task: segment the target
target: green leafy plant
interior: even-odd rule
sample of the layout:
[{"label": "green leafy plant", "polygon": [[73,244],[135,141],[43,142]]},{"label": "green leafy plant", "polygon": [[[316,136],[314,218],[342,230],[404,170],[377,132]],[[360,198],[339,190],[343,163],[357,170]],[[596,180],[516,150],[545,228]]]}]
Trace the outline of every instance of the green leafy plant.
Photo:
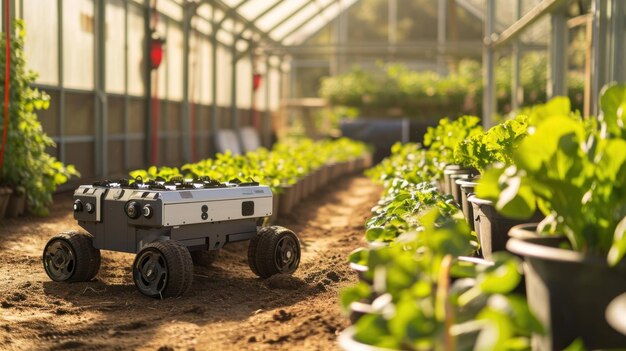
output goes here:
[{"label": "green leafy plant", "polygon": [[[0,178],[0,183],[16,188],[24,189],[27,197],[27,203],[30,210],[37,215],[48,215],[47,207],[52,201],[52,193],[72,176],[79,176],[78,172],[73,165],[65,165],[47,153],[45,149],[55,146],[53,140],[44,133],[40,122],[35,111],[49,108],[50,99],[47,94],[31,87],[37,75],[31,71],[27,71],[24,52],[24,41],[25,35],[23,21],[15,20],[16,35],[11,40],[9,123],[4,164]],[[0,77],[0,96],[4,95],[5,77]],[[6,42],[3,35],[0,44],[0,51],[4,52]],[[4,72],[7,63],[3,60],[0,64],[0,71]],[[0,123],[0,133],[2,130],[2,123]]]},{"label": "green leafy plant", "polygon": [[[423,216],[422,230],[409,232],[390,245],[367,250],[367,254],[360,252],[354,256],[366,256],[367,265],[373,274],[373,286],[361,283],[347,289],[342,294],[342,307],[347,310],[353,301],[369,302],[373,309],[356,322],[354,336],[357,341],[374,346],[406,350],[439,349],[443,348],[460,350],[481,349],[487,350],[508,349],[529,349],[528,337],[532,331],[541,331],[540,326],[529,311],[525,301],[511,292],[520,282],[519,263],[516,258],[504,253],[496,255],[494,265],[482,267],[457,260],[458,256],[467,254],[474,249],[468,242],[469,230],[463,221],[443,216],[435,209]],[[466,277],[449,286],[450,277]]]},{"label": "green leafy plant", "polygon": [[461,141],[455,146],[454,153],[454,159],[455,163],[466,167],[472,167],[482,172],[489,166],[496,163],[501,163],[505,165],[509,165],[513,163],[512,156],[513,152],[528,133],[528,117],[524,115],[519,115],[512,119],[496,125],[485,132],[481,134],[475,134]]},{"label": "green leafy plant", "polygon": [[455,159],[454,152],[458,144],[462,141],[476,135],[480,135],[483,131],[479,118],[475,116],[463,116],[456,120],[450,120],[446,118],[441,119],[439,123],[436,127],[429,127],[424,137],[424,145],[429,148],[430,153],[426,156],[433,160],[433,162],[440,165],[439,177],[443,171],[443,166],[454,163]]},{"label": "green leafy plant", "polygon": [[537,206],[547,217],[542,224],[543,231],[552,233],[556,232],[566,236],[573,249],[592,255],[607,256],[609,264],[616,265],[626,253],[626,144],[623,131],[623,108],[626,104],[625,86],[616,86],[605,89],[601,97],[602,111],[600,123],[591,123],[564,111],[543,117],[530,134],[513,153],[514,166],[495,168],[487,171],[477,189],[478,196],[493,200],[498,211],[513,218],[528,216],[534,212]]}]

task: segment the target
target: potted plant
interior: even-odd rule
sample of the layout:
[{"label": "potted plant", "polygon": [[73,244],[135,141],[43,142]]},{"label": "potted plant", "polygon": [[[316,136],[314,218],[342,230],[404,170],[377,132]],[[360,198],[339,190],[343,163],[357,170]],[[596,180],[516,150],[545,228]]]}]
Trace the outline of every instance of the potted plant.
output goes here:
[{"label": "potted plant", "polygon": [[12,192],[12,188],[4,186],[0,186],[0,219],[4,218],[5,216],[6,210],[9,203]]},{"label": "potted plant", "polygon": [[562,349],[579,337],[587,348],[610,348],[626,346],[626,337],[608,325],[605,318],[605,309],[615,297],[626,291],[626,263],[623,259],[626,249],[626,135],[624,128],[626,100],[626,87],[616,85],[604,89],[600,99],[602,112],[599,119],[585,120],[575,114],[554,109],[541,115],[535,129],[513,153],[514,164],[507,168],[495,168],[487,171],[477,189],[478,194],[494,201],[497,210],[508,216],[519,218],[531,215],[538,207],[546,216],[535,232],[526,230],[522,236],[518,227],[511,232],[514,236],[507,245],[508,249],[524,257],[526,262],[526,281],[529,305],[550,332],[546,336],[535,335],[533,342],[538,349]]},{"label": "potted plant", "polygon": [[[24,26],[22,21],[15,20],[15,34],[12,38],[11,45],[9,123],[6,148],[0,183],[10,187],[15,190],[24,190],[26,198],[28,209],[37,215],[48,215],[48,206],[52,201],[52,193],[72,176],[80,176],[72,165],[66,166],[47,153],[46,148],[55,146],[54,141],[43,132],[42,126],[37,117],[36,111],[48,108],[50,99],[47,94],[31,87],[35,80],[36,76],[34,72],[26,70],[24,50]],[[0,82],[0,95],[4,95],[5,77],[1,77]],[[0,50],[4,51],[6,44],[4,37],[0,42]],[[4,72],[6,64],[3,60],[0,64],[0,71]],[[20,206],[20,201],[13,201]]]},{"label": "potted plant", "polygon": [[20,216],[24,213],[26,205],[26,192],[24,188],[20,186],[18,186],[12,189],[12,193],[8,201],[5,216],[7,218],[11,218]]},{"label": "potted plant", "polygon": [[[522,140],[526,137],[528,128],[528,117],[521,115],[499,124],[482,133],[473,135],[457,143],[454,154],[457,163],[478,169],[481,173],[492,164],[512,164],[512,152],[517,148]],[[466,186],[466,198],[469,203],[464,205],[467,209],[471,205],[473,211],[465,211],[474,223],[474,228],[479,238],[482,253],[485,258],[490,258],[493,252],[504,250],[508,238],[507,234],[510,228],[517,224],[520,224],[519,220],[508,218],[499,214],[495,209],[492,201],[473,195],[467,196],[474,186],[473,182],[460,182]]]},{"label": "potted plant", "polygon": [[434,163],[440,165],[442,170],[433,176],[436,179],[443,179],[442,190],[445,194],[452,194],[452,188],[451,175],[472,174],[476,173],[476,169],[455,163],[455,158],[454,153],[457,144],[463,140],[482,133],[483,130],[480,124],[480,119],[475,116],[463,116],[453,122],[446,118],[441,119],[438,125],[432,128],[428,128],[427,132],[424,137],[424,146],[429,147],[429,153],[427,157],[431,158]]},{"label": "potted plant", "polygon": [[532,331],[540,331],[541,327],[532,316],[522,299],[510,293],[521,280],[516,258],[504,254],[497,256],[493,265],[476,264],[458,257],[472,251],[469,231],[464,221],[443,216],[434,210],[425,215],[422,230],[406,233],[390,246],[384,246],[370,250],[368,259],[374,266],[373,285],[361,283],[345,290],[342,294],[342,307],[350,312],[354,321],[353,326],[344,331],[340,337],[340,346],[346,350],[417,349],[494,349],[498,346],[523,348],[528,346],[528,337]]}]

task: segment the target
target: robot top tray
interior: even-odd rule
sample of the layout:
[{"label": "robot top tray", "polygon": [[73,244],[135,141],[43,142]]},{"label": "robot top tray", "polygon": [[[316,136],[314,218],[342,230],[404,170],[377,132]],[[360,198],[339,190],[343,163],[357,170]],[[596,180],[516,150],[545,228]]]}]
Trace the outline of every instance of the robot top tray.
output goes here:
[{"label": "robot top tray", "polygon": [[140,179],[130,180],[126,179],[98,181],[93,183],[94,187],[116,188],[123,189],[162,190],[188,190],[201,189],[224,188],[234,187],[259,186],[259,182],[242,182],[238,179],[234,179],[226,183],[222,183],[213,179],[207,178],[185,179],[180,178],[167,181],[161,179],[151,180],[144,182]]}]

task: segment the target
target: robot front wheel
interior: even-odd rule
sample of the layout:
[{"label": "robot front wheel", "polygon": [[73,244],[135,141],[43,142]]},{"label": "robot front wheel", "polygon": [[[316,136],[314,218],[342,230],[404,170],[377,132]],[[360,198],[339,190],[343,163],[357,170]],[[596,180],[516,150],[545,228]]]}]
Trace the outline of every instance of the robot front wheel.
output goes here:
[{"label": "robot front wheel", "polygon": [[299,266],[301,255],[300,241],[294,232],[286,228],[278,226],[270,226],[260,228],[256,236],[250,240],[248,251],[248,264],[253,273],[262,278],[267,278],[276,274],[292,274]]},{"label": "robot front wheel", "polygon": [[101,261],[100,250],[93,248],[93,236],[85,232],[69,231],[58,234],[50,239],[44,248],[43,257],[43,262],[44,268],[47,274],[53,281],[84,282],[92,280],[99,270]]},{"label": "robot front wheel", "polygon": [[133,264],[133,278],[136,286],[141,293],[150,297],[160,297],[160,298],[181,296],[189,290],[192,284],[193,276],[193,263],[191,254],[185,246],[173,240],[152,242],[141,249],[137,254]]}]

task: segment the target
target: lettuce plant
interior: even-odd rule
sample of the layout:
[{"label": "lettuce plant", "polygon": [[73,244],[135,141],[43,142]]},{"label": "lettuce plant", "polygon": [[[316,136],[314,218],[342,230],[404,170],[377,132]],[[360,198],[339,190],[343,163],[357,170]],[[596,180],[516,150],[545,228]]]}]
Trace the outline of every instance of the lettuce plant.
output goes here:
[{"label": "lettuce plant", "polygon": [[513,152],[528,133],[528,117],[523,115],[519,115],[512,119],[496,125],[485,132],[481,134],[475,134],[458,143],[455,148],[454,153],[455,163],[467,167],[472,167],[482,172],[489,166],[496,163],[501,163],[507,165],[513,164],[512,156]]},{"label": "lettuce plant", "polygon": [[537,206],[547,217],[540,228],[551,233],[557,232],[566,236],[573,249],[587,254],[606,256],[610,264],[614,265],[621,261],[626,251],[626,133],[623,132],[626,106],[626,87],[617,85],[605,89],[601,97],[601,115],[597,124],[563,111],[543,117],[513,153],[514,164],[508,167],[494,168],[486,172],[477,189],[478,196],[493,200],[498,211],[509,217],[526,218],[534,212]]}]

